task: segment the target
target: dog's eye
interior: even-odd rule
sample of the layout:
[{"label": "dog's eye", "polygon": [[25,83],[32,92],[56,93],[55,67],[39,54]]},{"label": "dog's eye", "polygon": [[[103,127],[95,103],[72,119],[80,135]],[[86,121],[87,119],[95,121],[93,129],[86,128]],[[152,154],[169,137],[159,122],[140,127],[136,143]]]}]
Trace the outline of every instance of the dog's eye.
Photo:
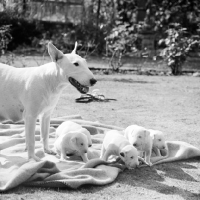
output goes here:
[{"label": "dog's eye", "polygon": [[142,138],[142,136],[138,136],[138,138]]},{"label": "dog's eye", "polygon": [[161,139],[158,139],[158,141],[161,141]]},{"label": "dog's eye", "polygon": [[75,62],[74,64],[75,66],[79,66],[79,63]]},{"label": "dog's eye", "polygon": [[80,144],[83,146],[83,143]]}]

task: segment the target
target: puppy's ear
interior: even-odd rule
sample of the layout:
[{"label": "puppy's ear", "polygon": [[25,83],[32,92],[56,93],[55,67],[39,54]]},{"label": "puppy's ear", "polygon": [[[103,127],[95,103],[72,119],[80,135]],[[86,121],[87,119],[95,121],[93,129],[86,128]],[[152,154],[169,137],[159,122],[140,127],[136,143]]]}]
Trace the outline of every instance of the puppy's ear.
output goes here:
[{"label": "puppy's ear", "polygon": [[72,52],[72,54],[76,54],[77,46],[78,45],[76,40],[75,45],[75,46]]},{"label": "puppy's ear", "polygon": [[59,59],[63,58],[64,54],[59,50],[51,43],[49,41],[48,46],[48,52],[53,62],[57,62]]},{"label": "puppy's ear", "polygon": [[120,152],[120,154],[122,157],[126,157],[125,156],[124,152]]},{"label": "puppy's ear", "polygon": [[144,133],[145,133],[145,137],[150,137],[150,131],[149,130],[145,130]]},{"label": "puppy's ear", "polygon": [[155,132],[154,131],[150,131],[150,135],[154,141],[155,138]]},{"label": "puppy's ear", "polygon": [[84,133],[87,132],[87,129],[83,128],[80,128],[79,131]]},{"label": "puppy's ear", "polygon": [[75,144],[77,143],[77,137],[74,137],[70,140]]}]

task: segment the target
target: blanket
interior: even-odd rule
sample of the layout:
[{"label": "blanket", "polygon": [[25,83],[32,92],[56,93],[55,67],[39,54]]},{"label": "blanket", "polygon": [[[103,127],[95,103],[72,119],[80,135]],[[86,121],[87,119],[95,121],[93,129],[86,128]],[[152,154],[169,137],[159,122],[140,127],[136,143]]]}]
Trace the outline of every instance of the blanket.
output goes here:
[{"label": "blanket", "polygon": [[[63,122],[67,120],[70,120],[78,123],[91,132],[93,146],[89,148],[88,153],[89,162],[86,163],[82,162],[81,158],[77,156],[71,156],[65,161],[60,161],[58,156],[45,154],[42,149],[42,145],[40,142],[39,122],[37,122],[35,134],[36,146],[36,155],[42,159],[38,163],[33,160],[29,161],[27,159],[27,153],[25,150],[25,139],[24,126],[23,121],[15,124],[9,121],[0,125],[0,191],[5,191],[20,185],[46,187],[67,187],[75,189],[85,184],[102,185],[112,183],[117,177],[119,173],[124,171],[125,165],[118,159],[114,160],[104,161],[99,158],[101,146],[106,131],[113,129],[121,131],[125,128],[103,124],[99,122],[88,121],[84,120],[78,115],[74,115],[72,116],[55,118],[51,119],[50,135],[49,137],[50,147],[53,148],[53,144],[55,140],[55,132],[57,127]],[[157,157],[152,154],[151,161],[154,165],[157,164],[188,159],[191,158],[200,156],[200,149],[197,148],[185,142],[179,141],[167,141],[168,153],[164,152],[161,152],[162,156]],[[141,167],[145,167],[143,164]]]}]

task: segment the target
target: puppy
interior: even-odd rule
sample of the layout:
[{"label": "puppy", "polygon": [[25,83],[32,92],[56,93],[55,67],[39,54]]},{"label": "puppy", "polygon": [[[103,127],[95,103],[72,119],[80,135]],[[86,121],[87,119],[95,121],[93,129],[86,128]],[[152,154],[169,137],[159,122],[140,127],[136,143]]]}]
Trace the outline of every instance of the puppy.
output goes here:
[{"label": "puppy", "polygon": [[61,125],[60,124],[56,130],[56,138],[57,138],[61,135],[71,131],[81,130],[79,131],[83,133],[87,136],[88,142],[88,147],[91,147],[92,145],[92,141],[90,133],[86,128],[82,128],[82,126],[72,121],[67,121],[63,122]]},{"label": "puppy", "polygon": [[88,160],[87,156],[88,146],[88,140],[86,135],[80,131],[81,129],[74,131],[66,132],[60,135],[56,140],[54,144],[54,147],[56,151],[60,156],[61,161],[62,160],[66,160],[66,155],[76,155],[81,156],[84,162],[87,162]]},{"label": "puppy", "polygon": [[80,93],[86,94],[89,90],[89,87],[95,84],[96,82],[92,73],[88,68],[87,63],[85,59],[76,54],[77,42],[72,53],[64,54],[53,45],[54,44],[48,43],[48,51],[51,58],[52,62],[43,65],[38,67],[24,68],[17,68],[0,63],[0,121],[10,120],[14,122],[20,121],[24,118],[25,124],[26,145],[28,152],[28,159],[40,160],[35,154],[35,130],[37,118],[40,118],[40,131],[44,152],[52,154],[53,152],[49,148],[49,136],[50,118],[62,92],[70,82]]},{"label": "puppy", "polygon": [[155,154],[157,156],[161,156],[160,150],[164,150],[167,151],[167,147],[165,142],[165,138],[163,132],[159,131],[160,130],[155,130],[149,129],[151,138],[152,138],[153,143],[152,150]]},{"label": "puppy", "polygon": [[153,166],[152,165],[151,161],[150,161],[153,144],[153,143],[152,139],[150,135],[150,131],[140,126],[136,125],[130,125],[124,130],[124,134],[125,138],[127,138],[131,145],[132,145],[139,151],[144,152],[144,156],[145,160],[149,165],[149,166]]},{"label": "puppy", "polygon": [[138,152],[136,148],[130,144],[128,140],[120,133],[116,130],[112,130],[107,132],[103,141],[102,147],[101,150],[101,154],[100,158],[106,161],[107,161],[110,155],[115,155],[120,157],[123,161],[128,169],[136,168],[139,164]]}]

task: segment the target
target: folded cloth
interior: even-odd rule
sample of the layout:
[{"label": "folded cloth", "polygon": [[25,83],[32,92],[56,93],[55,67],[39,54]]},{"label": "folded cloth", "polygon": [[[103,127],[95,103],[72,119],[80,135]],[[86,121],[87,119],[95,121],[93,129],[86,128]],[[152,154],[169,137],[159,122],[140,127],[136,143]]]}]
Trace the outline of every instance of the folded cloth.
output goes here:
[{"label": "folded cloth", "polygon": [[[109,130],[113,129],[121,131],[125,128],[89,121],[83,120],[80,115],[55,118],[51,119],[50,137],[49,141],[51,149],[55,140],[55,130],[61,123],[67,120],[71,120],[81,125],[89,130],[92,138],[93,146],[89,148],[88,153],[89,161],[86,163],[82,162],[81,158],[77,156],[72,156],[65,161],[60,161],[58,156],[45,154],[42,149],[42,145],[40,142],[39,129],[39,125],[36,126],[35,138],[36,142],[35,149],[36,155],[42,159],[38,163],[33,160],[29,161],[27,159],[27,153],[25,150],[25,142],[24,125],[22,122],[18,124],[13,124],[8,122],[5,124],[0,124],[0,177],[0,191],[5,191],[15,187],[21,184],[28,186],[53,187],[67,187],[75,189],[85,184],[104,185],[114,181],[120,172],[124,171],[125,167],[120,161],[107,162],[99,159],[101,146],[105,133]],[[151,160],[153,164],[157,164],[162,163],[182,160],[200,156],[200,150],[197,148],[187,143],[178,141],[167,141],[168,153],[164,152],[161,152],[163,156],[158,157],[152,156]]]}]

